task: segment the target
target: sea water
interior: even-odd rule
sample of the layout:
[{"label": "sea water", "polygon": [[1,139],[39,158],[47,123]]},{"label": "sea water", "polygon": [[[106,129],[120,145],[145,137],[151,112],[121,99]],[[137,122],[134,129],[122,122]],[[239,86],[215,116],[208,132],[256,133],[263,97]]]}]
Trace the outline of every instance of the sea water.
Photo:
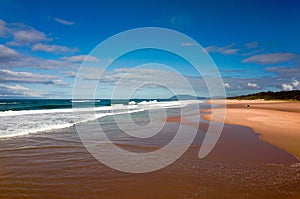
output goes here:
[{"label": "sea water", "polygon": [[[60,129],[70,127],[77,123],[90,121],[109,116],[132,113],[143,112],[150,110],[161,109],[181,108],[190,104],[194,104],[204,102],[199,100],[187,100],[183,101],[165,100],[149,100],[142,99],[134,100],[112,100],[102,99],[90,100],[82,99],[78,100],[64,99],[60,100],[40,99],[24,99],[20,100],[0,100],[0,138],[5,138],[26,135],[31,133],[42,132],[56,129]],[[146,114],[141,114],[138,116],[142,116]]]}]

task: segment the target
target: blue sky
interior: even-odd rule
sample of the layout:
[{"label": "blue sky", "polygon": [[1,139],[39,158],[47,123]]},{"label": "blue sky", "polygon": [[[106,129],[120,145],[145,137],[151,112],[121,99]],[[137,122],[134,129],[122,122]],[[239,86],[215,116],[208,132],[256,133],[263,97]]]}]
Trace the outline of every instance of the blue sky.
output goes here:
[{"label": "blue sky", "polygon": [[[214,0],[210,1],[166,1],[162,0],[146,1],[60,1],[56,0],[48,1],[21,1],[1,0],[0,5],[0,98],[71,98],[75,76],[81,62],[85,58],[96,66],[104,60],[100,57],[87,56],[93,48],[106,39],[120,32],[141,27],[161,27],[179,31],[191,37],[203,46],[213,59],[222,75],[226,91],[228,96],[271,90],[293,90],[300,89],[300,11],[300,1],[295,0],[281,1],[237,1],[233,0],[221,1]],[[137,64],[153,62],[168,64],[178,71],[191,82],[196,89],[197,95],[207,96],[207,92],[200,80],[195,80],[197,75],[190,65],[175,55],[169,53],[152,50],[141,52],[131,53],[114,62],[106,78],[111,80],[121,76]],[[152,86],[139,90],[136,97],[167,97],[172,94],[161,88]],[[173,77],[162,70],[156,69],[139,69],[133,73],[135,80],[146,73],[153,76],[164,78],[164,76]],[[105,98],[110,96],[109,92],[115,82],[111,81],[100,88],[97,97]],[[96,71],[91,70],[88,79],[92,79]],[[190,93],[179,87],[181,94]]]}]

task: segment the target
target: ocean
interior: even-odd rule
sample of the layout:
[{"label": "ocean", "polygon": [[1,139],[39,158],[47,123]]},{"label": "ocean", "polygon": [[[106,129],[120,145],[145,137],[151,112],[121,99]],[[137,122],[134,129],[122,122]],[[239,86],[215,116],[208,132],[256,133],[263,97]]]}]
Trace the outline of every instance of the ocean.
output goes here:
[{"label": "ocean", "polygon": [[196,100],[188,100],[184,101],[168,100],[139,99],[129,100],[116,100],[100,99],[90,100],[82,99],[78,100],[66,99],[20,99],[16,100],[10,99],[12,100],[0,100],[0,138],[5,138],[26,135],[32,133],[42,132],[57,129],[61,129],[70,127],[77,123],[87,122],[93,120],[114,115],[120,115],[130,113],[136,113],[133,116],[140,112],[136,118],[143,120],[147,120],[147,118],[140,118],[143,117],[148,117],[145,111],[158,109],[156,110],[173,109],[180,108],[189,104],[201,103],[204,101]]}]

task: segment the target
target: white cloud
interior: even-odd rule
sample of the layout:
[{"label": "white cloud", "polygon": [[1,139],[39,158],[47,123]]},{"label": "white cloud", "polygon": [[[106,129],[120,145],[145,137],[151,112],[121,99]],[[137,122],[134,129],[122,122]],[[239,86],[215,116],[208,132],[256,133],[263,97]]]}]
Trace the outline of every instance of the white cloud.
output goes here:
[{"label": "white cloud", "polygon": [[248,82],[247,85],[249,87],[255,88],[259,88],[259,87],[256,83],[252,83]]},{"label": "white cloud", "polygon": [[9,43],[15,45],[20,45],[36,43],[42,41],[50,41],[53,39],[48,38],[45,33],[44,33],[33,28],[31,28],[27,30],[19,30],[13,33],[14,41],[14,43]]},{"label": "white cloud", "polygon": [[90,62],[99,62],[100,60],[93,56],[87,55],[76,55],[78,56],[65,57],[61,58],[62,60],[70,62],[81,62],[85,61]]},{"label": "white cloud", "polygon": [[35,91],[29,89],[29,88],[19,85],[0,84],[0,96],[11,97],[22,96],[22,97],[26,96],[27,97],[42,97],[43,92]]},{"label": "white cloud", "polygon": [[[238,77],[234,75],[223,76],[223,81],[230,84],[231,88],[227,90],[228,95],[233,96],[235,95],[248,94],[254,90],[265,90],[265,91],[269,90],[274,91],[279,90],[283,90],[283,88],[286,90],[300,90],[300,81],[299,77],[300,68],[298,69],[290,67],[280,67],[276,68],[269,68],[277,72],[277,68],[279,73],[275,73],[275,74],[271,76],[271,75],[260,77],[252,77],[254,78],[249,77],[245,78],[244,76]],[[288,70],[289,68],[288,75],[285,73],[280,73],[282,72],[286,72],[284,69]],[[256,84],[257,88],[256,89],[254,84]],[[291,75],[294,74],[294,76]]]},{"label": "white cloud", "polygon": [[70,26],[75,24],[75,22],[66,20],[56,17],[55,16],[54,20],[59,23],[61,24]]},{"label": "white cloud", "polygon": [[230,88],[231,87],[229,83],[224,83],[224,87],[226,88]]},{"label": "white cloud", "polygon": [[246,48],[251,49],[249,48],[254,48],[258,47],[259,43],[260,42],[250,42],[245,44]]},{"label": "white cloud", "polygon": [[300,82],[294,78],[292,81],[292,85],[296,88],[300,86]]},{"label": "white cloud", "polygon": [[[78,74],[74,72],[67,72],[66,74],[72,77],[77,77],[75,76],[82,78],[86,80],[99,80],[99,74],[102,74],[103,73],[103,69],[99,68],[88,67],[86,68],[84,69],[86,70],[81,70]],[[102,76],[101,78],[105,79],[106,78]],[[108,73],[107,71],[106,75]]]},{"label": "white cloud", "polygon": [[297,55],[292,53],[270,53],[266,54],[263,54],[255,55],[243,60],[242,62],[247,63],[255,63],[265,65],[269,64],[273,64],[285,62],[291,61],[293,59],[297,57]]},{"label": "white cloud", "polygon": [[69,86],[69,84],[65,82],[61,79],[56,79],[52,81],[53,83],[54,84],[60,86]]},{"label": "white cloud", "polygon": [[48,35],[30,26],[20,23],[7,23],[1,20],[0,21],[0,37],[3,37],[8,40],[8,39],[11,41],[7,41],[6,44],[10,46],[33,46],[30,48],[34,51],[40,51],[52,53],[58,53],[75,52],[79,50],[77,48],[73,48],[61,45],[56,45],[46,44],[42,42],[48,42],[53,40],[52,38],[48,37]]},{"label": "white cloud", "polygon": [[300,88],[300,83],[296,78],[292,78],[291,82],[290,84],[286,83],[283,83],[282,85],[282,89],[287,91],[294,90],[299,90]]},{"label": "white cloud", "polygon": [[43,75],[34,73],[26,72],[21,72],[4,69],[1,69],[0,72],[0,82],[10,82],[29,83],[34,83],[49,84],[53,84],[62,85],[63,83],[58,76]]},{"label": "white cloud", "polygon": [[70,77],[73,78],[71,77],[76,77],[76,75],[77,73],[73,71],[63,71],[62,73],[66,75],[66,77]]},{"label": "white cloud", "polygon": [[269,67],[265,69],[266,71],[275,73],[277,75],[282,78],[286,78],[290,79],[294,77],[300,77],[300,67],[299,65],[295,67]]},{"label": "white cloud", "polygon": [[34,45],[33,45],[31,49],[34,51],[40,51],[54,53],[60,53],[75,52],[79,50],[76,48],[70,48],[66,46],[52,45],[45,44],[39,43]]},{"label": "white cloud", "polygon": [[1,37],[9,39],[13,38],[13,41],[9,41],[5,44],[12,46],[19,46],[37,43],[43,41],[52,41],[52,39],[50,38],[44,33],[30,26],[20,23],[6,23],[5,21],[1,20],[0,21],[0,37]]},{"label": "white cloud", "polygon": [[40,59],[32,57],[27,57],[23,62],[19,62],[19,66],[33,67],[37,68],[48,69],[56,69],[63,70],[69,68],[73,68],[71,69],[77,68],[77,66],[71,63],[66,62],[58,60],[48,60]]},{"label": "white cloud", "polygon": [[58,69],[62,71],[64,70],[71,69],[76,69],[79,67],[79,63],[72,63],[67,61],[59,60],[49,60],[33,57],[20,55],[20,56],[10,60],[1,60],[0,58],[0,67],[5,68],[27,67],[30,68],[49,69]]},{"label": "white cloud", "polygon": [[20,56],[19,53],[18,53],[14,50],[3,45],[0,45],[0,63],[2,62],[6,62],[14,59]]},{"label": "white cloud", "polygon": [[233,44],[230,44],[226,46],[221,47],[215,46],[209,46],[204,49],[208,52],[216,52],[221,53],[225,55],[229,55],[237,53],[239,50],[240,49],[232,48],[236,43],[231,43]]},{"label": "white cloud", "polygon": [[239,50],[240,49],[225,49],[227,50],[223,50],[222,53],[222,54],[227,55],[229,55],[237,53]]},{"label": "white cloud", "polygon": [[282,89],[286,91],[290,91],[293,90],[293,85],[291,85],[283,83],[282,85]]},{"label": "white cloud", "polygon": [[[240,55],[245,56],[250,56],[256,54],[262,53],[262,52],[266,50],[263,48],[260,49],[252,49],[252,51],[245,52]],[[249,47],[248,49],[250,49]]]},{"label": "white cloud", "polygon": [[14,90],[24,90],[22,91],[26,90],[30,90],[29,89],[20,85],[15,85],[14,87],[14,85],[0,84],[0,87],[9,89]]},{"label": "white cloud", "polygon": [[0,37],[6,37],[7,31],[6,21],[5,23],[4,21],[0,19]]},{"label": "white cloud", "polygon": [[[212,45],[205,48],[206,51],[209,52],[215,52],[220,53],[225,55],[229,55],[238,54],[243,56],[247,56],[259,53],[265,50],[263,49],[255,49],[258,47],[259,43],[257,42],[252,42],[244,44],[243,43],[243,47],[239,48],[233,47],[237,45],[236,44],[235,42],[225,46],[218,46]],[[253,52],[248,52],[251,51]]]}]

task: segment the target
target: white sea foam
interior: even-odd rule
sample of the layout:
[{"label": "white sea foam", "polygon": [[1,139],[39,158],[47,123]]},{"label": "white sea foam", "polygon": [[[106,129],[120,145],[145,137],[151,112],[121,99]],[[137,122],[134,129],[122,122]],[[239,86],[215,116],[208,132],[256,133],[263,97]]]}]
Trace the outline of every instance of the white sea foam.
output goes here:
[{"label": "white sea foam", "polygon": [[0,105],[9,105],[16,104],[20,104],[20,102],[0,102]]},{"label": "white sea foam", "polygon": [[155,104],[159,103],[158,102],[157,100],[152,100],[148,101],[143,101],[137,104],[142,105]]},{"label": "white sea foam", "polygon": [[131,101],[127,104],[130,105],[135,105],[138,104],[134,101]]},{"label": "white sea foam", "polygon": [[177,108],[185,106],[189,104],[200,103],[204,101],[172,101],[164,102],[150,101],[146,102],[139,103],[135,105],[120,105],[107,106],[91,108],[79,108],[57,109],[35,110],[9,111],[0,112],[0,138],[4,138],[24,135],[43,131],[47,131],[56,129],[60,129],[70,127],[77,123],[82,122],[86,122],[94,120],[103,117],[120,114],[139,112],[146,110],[168,108]]},{"label": "white sea foam", "polygon": [[24,115],[28,115],[43,114],[60,113],[68,113],[72,112],[72,109],[47,109],[43,110],[29,110],[13,111],[12,110],[0,112],[0,117],[15,116]]}]

